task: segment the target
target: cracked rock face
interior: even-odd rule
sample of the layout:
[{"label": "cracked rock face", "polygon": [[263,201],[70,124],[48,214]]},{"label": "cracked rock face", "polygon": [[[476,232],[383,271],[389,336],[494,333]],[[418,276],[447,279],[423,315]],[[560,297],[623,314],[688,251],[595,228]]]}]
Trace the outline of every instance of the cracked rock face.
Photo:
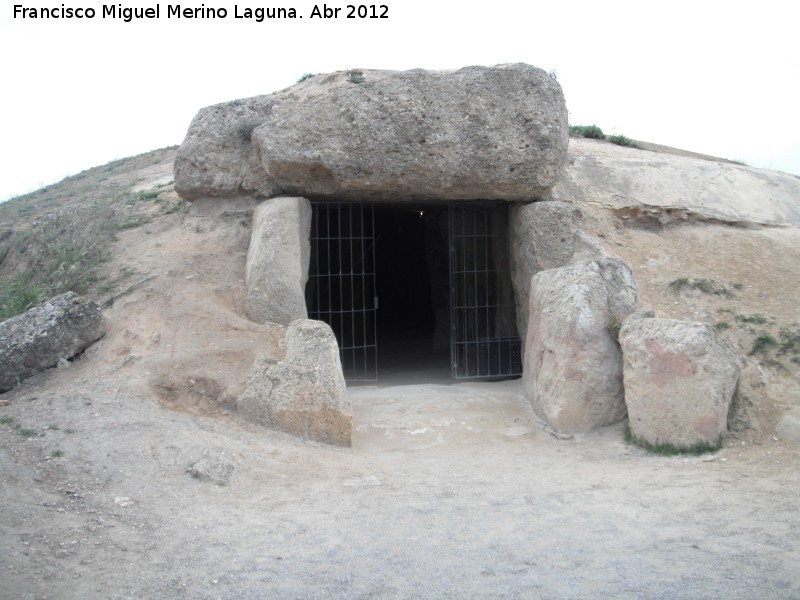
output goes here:
[{"label": "cracked rock face", "polygon": [[56,366],[61,359],[69,359],[82,351],[105,334],[105,327],[101,311],[97,304],[72,292],[68,292],[53,298],[18,315],[0,323],[0,393],[11,389],[22,380],[48,368]]},{"label": "cracked rock face", "polygon": [[344,200],[394,201],[411,200],[530,200],[546,196],[556,183],[565,163],[568,140],[567,113],[561,86],[544,71],[523,63],[488,67],[469,67],[450,72],[415,70],[401,72],[365,71],[363,84],[350,83],[346,72],[317,76],[275,94],[203,108],[192,123],[175,163],[176,191],[189,200],[207,196],[233,196],[245,194],[267,197],[281,193]]}]

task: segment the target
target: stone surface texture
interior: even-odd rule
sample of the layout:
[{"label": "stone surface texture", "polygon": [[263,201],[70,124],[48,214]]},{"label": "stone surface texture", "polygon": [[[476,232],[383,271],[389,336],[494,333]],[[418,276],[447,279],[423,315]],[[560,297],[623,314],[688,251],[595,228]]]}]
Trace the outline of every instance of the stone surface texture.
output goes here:
[{"label": "stone surface texture", "polygon": [[310,253],[309,237],[311,218],[311,204],[306,198],[292,197],[279,197],[262,202],[254,211],[251,239],[246,262],[246,315],[250,320],[260,323],[274,323],[287,326],[294,320],[306,318],[305,286],[308,276]]},{"label": "stone surface texture", "polygon": [[258,147],[252,143],[252,130],[261,124],[278,100],[276,94],[232,101],[201,109],[190,124],[186,137],[179,149],[174,164],[175,191],[188,201],[205,197],[252,196],[267,198],[279,193],[279,189],[267,176],[261,167]]},{"label": "stone surface texture", "polygon": [[783,440],[791,442],[800,443],[800,407],[795,407],[783,415],[778,422],[776,429],[777,435]]},{"label": "stone surface texture", "polygon": [[100,308],[93,301],[83,298],[72,292],[66,292],[30,309],[24,313],[6,320],[0,323],[0,393],[9,390],[22,380],[48,368],[56,366],[60,359],[69,359],[82,351],[105,334],[105,326]]},{"label": "stone surface texture", "polygon": [[238,411],[245,418],[253,422],[309,440],[343,446],[351,446],[352,424],[352,407],[343,376],[336,339],[328,324],[311,320],[297,320],[289,326],[285,342],[286,354],[283,360],[277,361],[267,356],[258,359],[251,369],[246,389],[238,403]]},{"label": "stone surface texture", "polygon": [[619,336],[624,358],[624,375],[625,395],[631,431],[637,437],[651,444],[670,444],[680,447],[691,447],[699,443],[718,444],[721,435],[726,431],[728,412],[739,380],[740,366],[738,353],[717,334],[711,325],[670,319],[644,318],[627,320],[623,325]]},{"label": "stone surface texture", "polygon": [[456,71],[363,71],[364,83],[351,83],[347,72],[319,75],[272,95],[235,101],[202,109],[192,123],[175,162],[176,190],[185,198],[239,195],[271,196],[279,193],[346,200],[390,201],[417,200],[530,200],[547,196],[563,171],[568,143],[567,111],[560,84],[544,71],[526,64],[510,64],[491,67],[470,66]]},{"label": "stone surface texture", "polygon": [[645,144],[657,151],[624,147],[608,142],[570,137],[567,167],[551,195],[553,200],[596,206],[609,209],[626,219],[639,221],[657,226],[686,222],[714,222],[744,224],[750,223],[800,226],[800,176],[750,167],[681,151]]},{"label": "stone surface texture", "polygon": [[574,205],[561,202],[536,202],[513,206],[510,211],[510,239],[511,271],[515,297],[517,304],[517,324],[520,335],[524,340],[527,329],[530,284],[533,276],[540,271],[564,266],[570,262],[574,254],[576,229],[575,218],[577,210]]},{"label": "stone surface texture", "polygon": [[531,283],[529,305],[529,326],[525,342],[523,388],[536,414],[557,432],[567,434],[584,432],[622,420],[626,414],[622,378],[622,355],[614,334],[615,325],[636,308],[636,286],[631,270],[619,259],[604,259],[599,261],[586,261],[540,272],[534,276]]}]

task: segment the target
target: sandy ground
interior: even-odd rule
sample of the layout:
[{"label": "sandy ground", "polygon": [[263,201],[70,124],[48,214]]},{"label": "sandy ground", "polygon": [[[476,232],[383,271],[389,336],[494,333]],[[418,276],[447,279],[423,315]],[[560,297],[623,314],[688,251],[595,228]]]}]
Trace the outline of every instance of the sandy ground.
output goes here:
[{"label": "sandy ground", "polygon": [[10,598],[611,598],[797,598],[800,594],[800,477],[797,448],[772,440],[754,447],[731,436],[722,451],[705,457],[656,458],[623,443],[620,426],[566,440],[553,438],[540,427],[519,395],[519,382],[353,389],[356,430],[352,449],[338,449],[302,442],[222,417],[206,418],[168,410],[128,389],[123,381],[92,382],[90,358],[65,373],[51,372],[12,396],[4,413],[40,433],[26,440],[8,427],[1,429],[0,472],[3,478],[0,556],[4,583],[0,596]]},{"label": "sandy ground", "polygon": [[[781,413],[800,404],[800,370],[795,363],[746,354],[758,331],[736,324],[734,315],[766,314],[772,332],[797,323],[800,239],[795,229],[743,229],[697,223],[660,231],[630,227],[607,213],[585,210],[582,226],[630,264],[640,284],[641,302],[663,316],[734,323],[727,332],[743,351],[746,401],[739,430],[729,434],[721,451],[701,457],[655,457],[623,442],[623,424],[562,440],[543,429],[520,394],[519,381],[441,385],[432,383],[352,388],[355,431],[350,450],[307,443],[239,421],[232,410],[254,356],[280,346],[281,331],[243,319],[244,258],[249,237],[249,215],[235,214],[201,218],[184,212],[160,216],[147,225],[121,233],[108,274],[127,273],[112,307],[106,310],[108,334],[68,368],[44,372],[0,398],[0,598],[612,598],[800,598],[800,445],[778,439],[773,428]],[[726,284],[740,283],[735,298],[669,290],[669,282],[678,277],[709,277]],[[125,186],[168,177],[168,169],[156,160],[149,175],[126,176]]]}]

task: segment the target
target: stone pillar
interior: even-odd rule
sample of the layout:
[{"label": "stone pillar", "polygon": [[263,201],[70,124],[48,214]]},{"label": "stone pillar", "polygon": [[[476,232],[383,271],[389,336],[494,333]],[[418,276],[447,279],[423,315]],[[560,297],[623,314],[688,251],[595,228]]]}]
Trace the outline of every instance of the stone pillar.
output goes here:
[{"label": "stone pillar", "polygon": [[586,261],[543,271],[533,277],[530,288],[529,325],[525,344],[523,390],[537,415],[559,433],[579,433],[622,420],[626,414],[623,391],[622,353],[615,337],[619,324],[636,306],[636,286],[631,272],[625,263],[617,259],[605,259],[598,261]]},{"label": "stone pillar", "polygon": [[562,202],[546,201],[514,206],[510,212],[510,243],[511,255],[510,259],[513,285],[517,306],[517,328],[520,336],[524,341],[527,331],[529,290],[532,277],[540,271],[560,267],[569,263],[573,256],[575,231],[574,215],[577,210],[574,205]]},{"label": "stone pillar", "polygon": [[310,254],[309,236],[312,212],[310,202],[303,197],[277,197],[261,203],[254,211],[251,239],[246,264],[246,315],[250,320],[260,323],[270,322],[287,326],[296,319],[305,319],[307,315],[305,295],[305,287],[308,277]]},{"label": "stone pillar", "polygon": [[276,361],[267,355],[256,360],[249,374],[246,390],[238,402],[238,411],[247,420],[309,440],[343,446],[351,446],[352,424],[352,407],[342,372],[337,341],[330,327],[323,322],[311,320],[297,320],[289,326],[286,338],[286,354],[284,360]]}]

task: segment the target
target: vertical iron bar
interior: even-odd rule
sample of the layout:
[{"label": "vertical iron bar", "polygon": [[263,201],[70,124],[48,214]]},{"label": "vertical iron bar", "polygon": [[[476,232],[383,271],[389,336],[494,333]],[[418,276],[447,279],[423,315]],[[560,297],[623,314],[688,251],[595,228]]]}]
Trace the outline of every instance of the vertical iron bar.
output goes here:
[{"label": "vertical iron bar", "polygon": [[377,242],[375,233],[374,210],[374,206],[370,205],[369,209],[370,225],[370,234],[368,239],[368,243],[370,250],[370,266],[371,293],[368,298],[371,302],[372,327],[371,330],[373,350],[373,357],[374,379],[377,382],[378,374],[378,356],[377,333],[377,311],[380,307],[376,305],[377,283],[376,246]]},{"label": "vertical iron bar", "polygon": [[[358,245],[358,254],[361,265],[359,273],[359,279],[361,290],[360,312],[361,322],[361,344],[364,348],[362,360],[363,367],[364,379],[368,379],[368,367],[367,358],[368,352],[367,348],[366,325],[367,316],[366,305],[364,302],[364,272],[365,266],[363,257],[364,255],[364,243],[363,216],[365,208],[363,204],[359,204],[358,217],[358,230],[359,234]],[[355,267],[354,269],[354,280],[355,278]]]},{"label": "vertical iron bar", "polygon": [[326,270],[327,280],[327,302],[326,309],[328,312],[328,322],[333,328],[333,316],[331,312],[332,308],[332,281],[331,274],[332,270],[331,259],[331,237],[330,214],[330,206],[326,205],[326,223],[327,227],[326,238],[327,260]]},{"label": "vertical iron bar", "polygon": [[505,254],[501,244],[507,244],[507,231],[499,220],[503,216],[498,210],[482,207],[450,207],[448,209],[448,230],[450,257],[451,353],[451,370],[454,378],[480,378],[521,374],[519,351],[521,341],[517,335],[508,335],[505,319],[508,301],[513,302],[513,296],[506,293],[505,285],[510,285],[504,278],[510,278],[509,266],[500,260]]},{"label": "vertical iron bar", "polygon": [[[374,224],[372,207],[361,204],[314,202],[312,206],[312,221],[309,233],[312,260],[310,261],[309,282],[316,289],[307,297],[309,317],[327,322],[337,337],[344,376],[349,381],[375,381],[377,377],[376,311],[374,305],[374,289],[368,290],[368,286],[374,287],[374,249],[370,241],[374,236]],[[369,210],[371,232],[366,236],[364,210]],[[360,286],[361,305],[356,295]],[[343,255],[349,248],[349,259]]]}]

